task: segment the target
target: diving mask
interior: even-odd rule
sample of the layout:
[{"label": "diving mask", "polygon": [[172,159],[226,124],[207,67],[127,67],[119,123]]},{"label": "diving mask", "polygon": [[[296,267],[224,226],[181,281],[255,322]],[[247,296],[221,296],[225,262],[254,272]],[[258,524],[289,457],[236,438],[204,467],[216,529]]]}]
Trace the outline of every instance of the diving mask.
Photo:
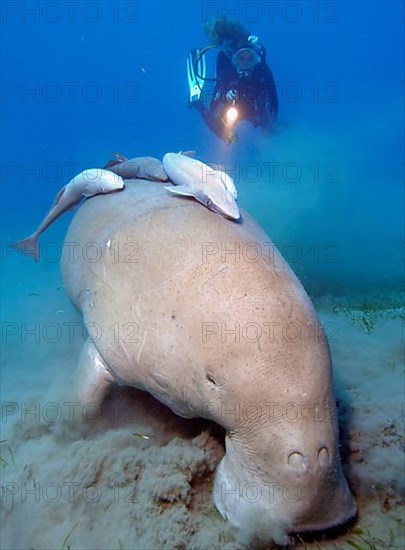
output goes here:
[{"label": "diving mask", "polygon": [[232,61],[234,65],[238,71],[248,71],[254,68],[255,65],[259,62],[259,58],[255,51],[250,48],[242,48],[232,55]]}]

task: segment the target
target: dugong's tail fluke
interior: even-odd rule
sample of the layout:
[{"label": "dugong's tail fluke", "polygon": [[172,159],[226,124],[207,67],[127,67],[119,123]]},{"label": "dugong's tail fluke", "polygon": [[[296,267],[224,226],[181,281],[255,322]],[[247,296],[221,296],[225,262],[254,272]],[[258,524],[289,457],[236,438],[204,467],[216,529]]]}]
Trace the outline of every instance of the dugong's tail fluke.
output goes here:
[{"label": "dugong's tail fluke", "polygon": [[14,249],[22,251],[25,254],[33,257],[36,262],[39,262],[40,258],[40,252],[37,235],[35,234],[25,239],[11,244]]}]

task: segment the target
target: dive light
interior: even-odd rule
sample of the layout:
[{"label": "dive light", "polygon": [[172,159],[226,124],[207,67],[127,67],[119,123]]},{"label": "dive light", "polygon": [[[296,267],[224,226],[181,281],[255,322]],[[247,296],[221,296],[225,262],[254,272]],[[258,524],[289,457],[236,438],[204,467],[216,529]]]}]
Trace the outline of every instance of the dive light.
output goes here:
[{"label": "dive light", "polygon": [[227,124],[233,125],[236,121],[238,118],[239,113],[238,112],[237,108],[233,105],[234,106],[229,107],[227,111],[225,116]]}]

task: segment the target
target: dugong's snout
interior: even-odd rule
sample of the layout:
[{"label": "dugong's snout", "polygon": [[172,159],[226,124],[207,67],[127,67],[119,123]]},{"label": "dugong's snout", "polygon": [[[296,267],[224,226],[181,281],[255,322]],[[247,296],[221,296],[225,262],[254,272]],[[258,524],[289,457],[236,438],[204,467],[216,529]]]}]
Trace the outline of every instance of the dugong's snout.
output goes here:
[{"label": "dugong's snout", "polygon": [[286,449],[284,465],[280,456],[276,464],[270,459],[268,463],[258,461],[255,455],[254,464],[248,464],[252,454],[244,448],[240,454],[239,443],[227,437],[226,446],[226,455],[218,467],[214,489],[214,501],[217,508],[223,516],[235,526],[247,541],[256,538],[266,540],[272,539],[280,545],[288,544],[290,535],[294,533],[325,531],[344,524],[356,516],[357,507],[343,472],[338,454],[321,446],[312,455]]},{"label": "dugong's snout", "polygon": [[354,518],[357,514],[357,506],[341,467],[340,460],[338,459],[333,463],[326,467],[323,475],[310,475],[308,480],[304,480],[300,497],[297,501],[297,506],[291,506],[294,517],[293,526],[295,532],[324,531],[338,527],[343,525]]}]

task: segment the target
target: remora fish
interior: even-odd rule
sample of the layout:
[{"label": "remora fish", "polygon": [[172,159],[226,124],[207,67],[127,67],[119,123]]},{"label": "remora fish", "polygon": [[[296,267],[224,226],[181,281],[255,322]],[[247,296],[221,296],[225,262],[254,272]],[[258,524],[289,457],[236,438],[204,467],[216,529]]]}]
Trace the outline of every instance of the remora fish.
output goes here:
[{"label": "remora fish", "polygon": [[125,186],[122,177],[110,171],[102,169],[88,169],[78,174],[65,186],[60,190],[55,198],[55,202],[42,222],[34,233],[25,239],[13,244],[14,248],[22,251],[26,254],[34,257],[35,261],[39,262],[39,251],[38,240],[41,234],[57,219],[67,211],[73,208],[81,202],[83,198],[88,198],[98,194],[104,194],[119,190]]},{"label": "remora fish", "polygon": [[219,170],[213,170],[206,164],[196,159],[191,158],[182,154],[172,153],[167,153],[163,158],[163,167],[176,187],[164,187],[172,193],[187,196],[191,196],[208,208],[213,211],[231,219],[236,220],[240,220],[240,213],[236,201],[237,194],[236,189],[232,180],[227,174]]},{"label": "remora fish", "polygon": [[119,175],[124,179],[135,179],[133,178],[145,179],[155,181],[168,181],[169,177],[163,168],[162,163],[157,159],[153,157],[137,157],[130,159],[119,153],[113,153],[114,159],[109,161],[104,168],[105,168]]}]

